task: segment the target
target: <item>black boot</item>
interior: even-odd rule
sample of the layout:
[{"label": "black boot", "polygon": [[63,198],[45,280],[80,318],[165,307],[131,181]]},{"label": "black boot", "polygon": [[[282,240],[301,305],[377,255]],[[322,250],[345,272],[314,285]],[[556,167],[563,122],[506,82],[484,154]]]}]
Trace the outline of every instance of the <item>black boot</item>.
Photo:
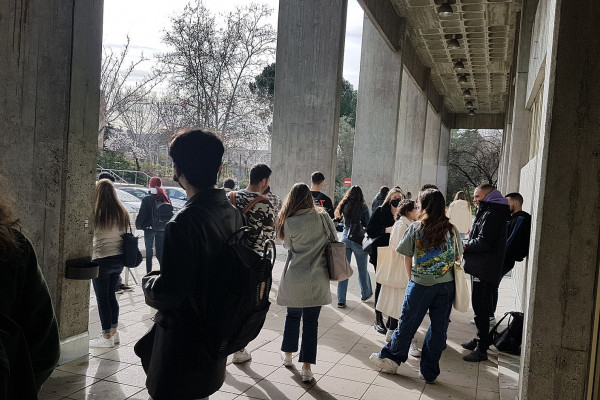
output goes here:
[{"label": "black boot", "polygon": [[383,317],[381,312],[380,311],[376,311],[376,320],[374,324],[374,327],[376,331],[382,334],[386,334],[387,333],[387,329],[384,324],[383,321]]}]

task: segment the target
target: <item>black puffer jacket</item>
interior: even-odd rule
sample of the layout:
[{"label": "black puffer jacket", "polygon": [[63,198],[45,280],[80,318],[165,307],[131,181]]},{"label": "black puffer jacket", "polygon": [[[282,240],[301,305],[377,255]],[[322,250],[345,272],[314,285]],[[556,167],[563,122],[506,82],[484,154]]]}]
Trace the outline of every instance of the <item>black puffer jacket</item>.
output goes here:
[{"label": "black puffer jacket", "polygon": [[506,244],[507,234],[507,222],[510,217],[509,205],[493,203],[481,201],[474,220],[469,237],[465,244],[464,257],[465,263],[464,268],[466,272],[478,278],[482,281],[493,284],[499,283],[502,277],[502,269]]},{"label": "black puffer jacket", "polygon": [[[186,354],[177,365],[167,366],[161,365],[159,370],[167,372],[168,376],[160,375],[157,381],[146,380],[150,395],[155,399],[194,398],[208,397],[222,386],[225,376],[226,358],[215,358],[211,355],[204,339],[205,332],[212,328],[201,322],[207,309],[216,310],[221,306],[212,294],[218,291],[225,292],[231,278],[220,272],[224,244],[216,226],[204,210],[208,210],[224,229],[223,234],[228,237],[243,225],[243,218],[240,212],[229,203],[222,189],[206,189],[197,193],[166,226],[160,275],[147,275],[143,280],[146,303],[159,311],[155,320],[175,314],[182,317],[185,332],[180,339]],[[192,295],[199,309],[200,319],[192,310],[189,299]],[[229,310],[219,310],[225,314]]]}]

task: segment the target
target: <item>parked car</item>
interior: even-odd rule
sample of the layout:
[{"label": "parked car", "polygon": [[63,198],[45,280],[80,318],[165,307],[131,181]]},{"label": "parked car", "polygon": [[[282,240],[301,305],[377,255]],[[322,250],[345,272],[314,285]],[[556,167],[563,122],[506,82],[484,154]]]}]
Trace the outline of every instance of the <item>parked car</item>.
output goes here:
[{"label": "parked car", "polygon": [[129,214],[130,218],[132,222],[132,228],[135,224],[135,220],[139,211],[141,204],[141,200],[127,192],[119,188],[115,188],[117,196],[119,200],[123,205]]},{"label": "parked car", "polygon": [[124,191],[134,196],[140,200],[141,201],[144,197],[148,195],[149,191],[149,189],[143,186],[139,185],[115,185],[115,187]]},{"label": "parked car", "polygon": [[172,203],[173,207],[180,209],[184,206],[187,201],[187,195],[184,189],[177,187],[163,187]]},{"label": "parked car", "polygon": [[[143,186],[139,185],[134,185],[128,184],[130,185],[116,185],[116,187],[132,195],[141,200],[149,194],[149,189]],[[177,199],[172,197],[169,192],[165,189],[173,207],[173,210],[175,214],[185,205],[185,201]],[[180,197],[179,193],[175,194]]]}]

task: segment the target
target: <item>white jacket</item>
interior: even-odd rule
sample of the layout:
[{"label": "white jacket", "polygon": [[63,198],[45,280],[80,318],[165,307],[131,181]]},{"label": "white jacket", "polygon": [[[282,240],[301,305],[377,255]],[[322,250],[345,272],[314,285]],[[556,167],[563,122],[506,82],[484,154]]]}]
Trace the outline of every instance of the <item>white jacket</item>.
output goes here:
[{"label": "white jacket", "polygon": [[464,234],[469,231],[472,225],[473,219],[471,212],[471,208],[468,202],[464,200],[454,200],[450,205],[448,209],[448,216],[451,222],[457,229],[460,233]]}]

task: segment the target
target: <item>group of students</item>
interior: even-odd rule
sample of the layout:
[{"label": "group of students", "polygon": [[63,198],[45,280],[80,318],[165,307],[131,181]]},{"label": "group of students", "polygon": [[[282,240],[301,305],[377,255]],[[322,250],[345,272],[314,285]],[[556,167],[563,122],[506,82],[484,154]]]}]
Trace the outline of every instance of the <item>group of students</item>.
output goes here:
[{"label": "group of students", "polygon": [[[183,325],[184,336],[173,339],[189,353],[180,359],[167,358],[170,364],[154,362],[149,368],[183,373],[163,378],[153,373],[153,382],[147,384],[151,398],[205,398],[219,389],[224,382],[226,358],[217,356],[201,338],[210,326],[198,322],[206,318],[205,309],[224,313],[203,289],[225,290],[226,279],[214,280],[226,244],[221,238],[233,234],[246,223],[253,228],[255,251],[261,251],[265,240],[277,237],[288,252],[277,292],[276,303],[287,308],[281,347],[282,364],[289,368],[294,365],[293,354],[299,351],[298,361],[302,364],[300,375],[305,383],[313,379],[311,367],[317,360],[318,319],[322,306],[331,304],[330,284],[324,251],[328,243],[338,239],[332,218],[344,218],[343,239],[349,261],[354,253],[357,262],[361,299],[366,302],[375,295],[375,330],[387,335],[388,343],[369,358],[377,370],[393,373],[411,355],[420,357],[420,376],[427,382],[434,382],[440,373],[439,361],[446,344],[446,334],[455,293],[454,265],[460,261],[463,253],[462,234],[447,216],[444,195],[433,185],[422,187],[415,202],[407,197],[399,187],[391,188],[371,217],[360,187],[353,185],[334,210],[329,198],[321,192],[325,176],[317,171],[311,177],[311,186],[297,182],[285,197],[276,217],[271,201],[263,194],[269,186],[271,171],[264,163],[252,168],[249,188],[227,194],[215,186],[224,150],[220,137],[210,131],[189,128],[174,135],[169,144],[169,152],[174,164],[174,179],[186,190],[189,201],[165,226],[162,246],[159,251],[160,271],[151,271],[144,279],[143,287],[146,303],[158,311],[154,319],[159,325],[177,316]],[[119,342],[118,321],[118,305],[113,290],[123,268],[121,235],[130,228],[129,216],[117,199],[114,187],[109,180],[100,179],[96,188],[95,226],[93,259],[100,265],[100,273],[94,284],[103,333],[90,344],[110,347]],[[34,339],[48,349],[34,371],[34,385],[38,388],[57,362],[58,337],[49,297],[29,243],[15,228],[18,223],[5,212],[0,203],[0,245],[4,249],[14,247],[19,251],[0,253],[0,262],[6,253],[23,259],[17,263],[30,272],[32,281],[47,293],[38,297],[38,308],[52,318],[38,321],[48,327],[44,337]],[[367,269],[367,260],[377,269],[391,266],[400,270],[393,282],[377,283],[374,293]],[[414,341],[415,333],[428,312],[431,321],[420,351]],[[341,281],[337,288],[337,307],[346,308],[348,281]],[[252,356],[245,349],[233,355],[233,362],[248,362]],[[170,347],[156,342],[151,357],[162,361],[161,352]],[[363,250],[362,231],[373,241],[369,251]],[[488,292],[480,291],[479,295],[488,303]],[[474,346],[485,346],[483,339],[474,341]],[[167,395],[156,388],[169,387]],[[302,325],[302,341],[299,347],[300,325]],[[476,315],[478,327],[483,318]]]}]

